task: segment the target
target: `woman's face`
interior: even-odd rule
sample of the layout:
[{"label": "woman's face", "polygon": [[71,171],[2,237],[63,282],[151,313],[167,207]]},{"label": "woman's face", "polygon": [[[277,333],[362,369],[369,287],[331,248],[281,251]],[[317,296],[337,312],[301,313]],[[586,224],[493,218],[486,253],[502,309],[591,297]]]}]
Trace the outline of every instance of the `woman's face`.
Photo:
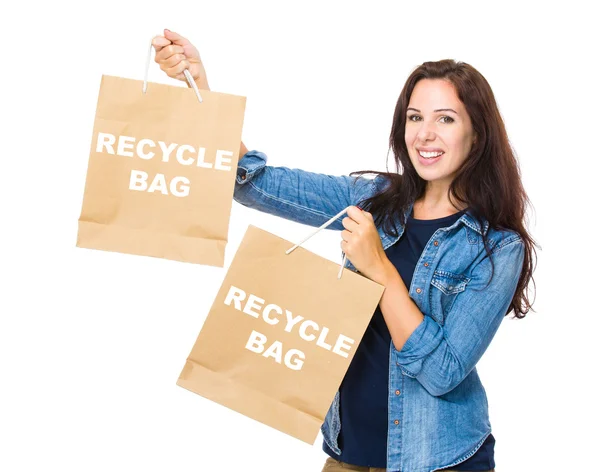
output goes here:
[{"label": "woman's face", "polygon": [[441,79],[421,79],[414,88],[408,104],[405,134],[405,140],[411,161],[420,177],[428,181],[432,181],[449,186],[452,181],[457,170],[467,157],[475,138],[470,118],[463,104],[457,96],[454,86],[448,81]]}]

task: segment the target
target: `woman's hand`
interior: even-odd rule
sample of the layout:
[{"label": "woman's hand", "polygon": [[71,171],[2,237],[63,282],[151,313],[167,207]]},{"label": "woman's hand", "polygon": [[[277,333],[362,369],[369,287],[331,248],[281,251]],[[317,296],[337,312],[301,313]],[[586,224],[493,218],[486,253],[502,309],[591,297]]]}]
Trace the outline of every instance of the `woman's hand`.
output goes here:
[{"label": "woman's hand", "polygon": [[174,32],[164,29],[164,36],[157,36],[153,38],[152,44],[156,52],[155,57],[155,61],[168,76],[182,81],[186,81],[183,71],[187,69],[200,89],[209,90],[208,83],[205,70],[198,51],[187,39]]},{"label": "woman's hand", "polygon": [[342,238],[341,247],[347,257],[352,263],[363,275],[380,284],[384,285],[388,279],[389,271],[395,269],[385,254],[378,232],[371,214],[362,210],[355,206],[348,207],[347,216],[342,221],[344,229],[341,234]]}]

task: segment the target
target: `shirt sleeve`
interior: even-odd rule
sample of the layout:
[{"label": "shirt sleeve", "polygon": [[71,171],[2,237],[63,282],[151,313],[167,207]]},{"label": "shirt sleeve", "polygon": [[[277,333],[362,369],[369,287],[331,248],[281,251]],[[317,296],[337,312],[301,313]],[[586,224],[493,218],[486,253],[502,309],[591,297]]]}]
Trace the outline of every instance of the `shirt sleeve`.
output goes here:
[{"label": "shirt sleeve", "polygon": [[397,363],[404,374],[417,379],[431,395],[440,396],[454,389],[473,369],[491,342],[501,323],[509,307],[516,290],[520,276],[524,259],[524,244],[518,237],[493,251],[494,263],[494,277],[486,288],[491,272],[491,264],[489,258],[484,258],[472,272],[470,281],[464,291],[459,294],[446,318],[444,326],[440,326],[433,318],[426,316],[409,337],[400,351],[395,351]]},{"label": "shirt sleeve", "polygon": [[[361,197],[371,184],[371,180],[363,177],[333,176],[284,167],[267,166],[267,155],[253,149],[239,159],[234,192],[234,201],[251,208],[304,224],[318,227],[348,206],[358,204]],[[341,216],[328,227],[327,229],[344,230]]]}]

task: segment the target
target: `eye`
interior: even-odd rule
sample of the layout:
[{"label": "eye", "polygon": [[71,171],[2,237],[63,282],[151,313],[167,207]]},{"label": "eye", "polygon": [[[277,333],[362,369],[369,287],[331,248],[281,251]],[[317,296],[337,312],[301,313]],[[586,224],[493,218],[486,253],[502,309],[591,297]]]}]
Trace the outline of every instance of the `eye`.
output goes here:
[{"label": "eye", "polygon": [[408,116],[408,120],[411,121],[418,121],[419,118],[420,120],[420,116],[415,114]]},{"label": "eye", "polygon": [[443,116],[439,119],[443,120],[445,119],[447,120],[442,122],[446,123],[453,123],[455,121],[452,117],[448,116]]}]

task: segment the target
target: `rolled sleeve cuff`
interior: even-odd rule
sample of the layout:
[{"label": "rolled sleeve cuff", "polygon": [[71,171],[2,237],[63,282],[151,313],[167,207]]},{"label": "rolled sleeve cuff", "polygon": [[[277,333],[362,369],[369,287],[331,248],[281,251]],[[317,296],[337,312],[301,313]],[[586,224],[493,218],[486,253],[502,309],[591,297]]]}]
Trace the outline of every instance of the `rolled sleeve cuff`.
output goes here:
[{"label": "rolled sleeve cuff", "polygon": [[239,184],[244,184],[250,181],[255,174],[260,171],[266,166],[267,158],[266,154],[255,150],[253,150],[248,152],[239,159],[238,163],[236,181]]},{"label": "rolled sleeve cuff", "polygon": [[411,334],[400,351],[396,350],[396,361],[404,373],[412,377],[416,377],[421,370],[424,361],[439,345],[443,338],[443,331],[437,322],[428,316],[424,316],[423,320]]}]

